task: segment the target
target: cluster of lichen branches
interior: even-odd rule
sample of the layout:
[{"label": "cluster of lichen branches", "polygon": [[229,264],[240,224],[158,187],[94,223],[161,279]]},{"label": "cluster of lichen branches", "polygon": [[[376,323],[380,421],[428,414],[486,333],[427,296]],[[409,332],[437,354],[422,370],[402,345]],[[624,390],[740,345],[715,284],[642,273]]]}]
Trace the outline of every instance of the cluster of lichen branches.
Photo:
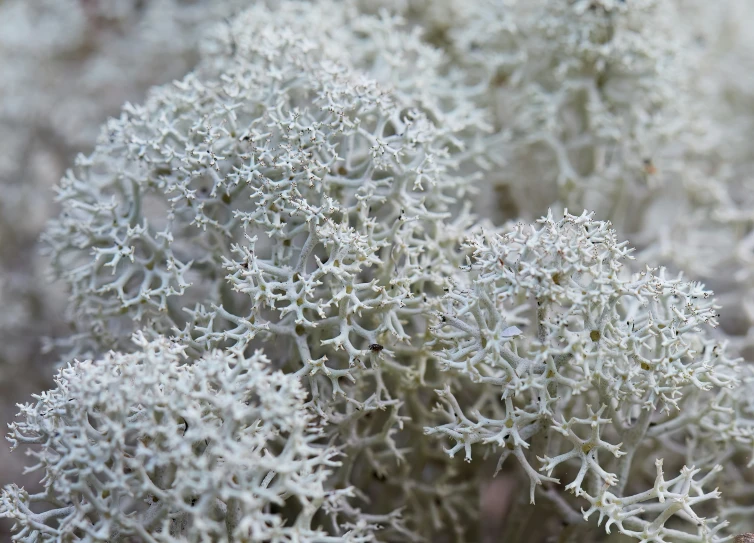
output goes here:
[{"label": "cluster of lichen branches", "polygon": [[[667,269],[642,265],[658,246],[647,242],[638,263],[623,235],[634,230],[633,214],[656,196],[659,156],[678,166],[678,151],[701,161],[696,149],[668,119],[692,110],[674,95],[689,75],[673,39],[649,35],[669,14],[655,1],[478,2],[413,2],[371,15],[358,1],[258,2],[221,22],[201,44],[198,65],[182,79],[152,89],[141,105],[128,104],[104,125],[92,153],[79,156],[56,188],[61,211],[43,235],[54,273],[67,286],[71,334],[53,342],[62,362],[53,388],[26,404],[7,435],[13,447],[28,445],[44,487],[37,494],[9,484],[0,496],[0,515],[14,520],[16,541],[198,542],[203,541],[473,541],[481,538],[480,491],[495,473],[506,471],[514,509],[506,516],[505,540],[596,541],[613,531],[643,542],[721,543],[751,525],[754,374],[719,330],[720,307],[706,286]],[[484,207],[493,186],[517,211],[519,223],[501,219],[505,206]],[[539,204],[525,208],[533,191],[553,208],[538,219]],[[585,207],[616,220],[617,230]]]}]

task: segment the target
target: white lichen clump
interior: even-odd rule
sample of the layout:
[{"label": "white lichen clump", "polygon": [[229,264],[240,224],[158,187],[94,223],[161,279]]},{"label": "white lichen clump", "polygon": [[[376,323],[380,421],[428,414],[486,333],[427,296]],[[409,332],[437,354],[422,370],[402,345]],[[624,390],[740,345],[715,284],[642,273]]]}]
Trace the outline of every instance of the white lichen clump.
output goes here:
[{"label": "white lichen clump", "polygon": [[[722,468],[718,465],[736,448],[751,450],[750,424],[735,419],[727,408],[719,404],[719,414],[702,415],[699,405],[714,405],[738,384],[735,359],[726,354],[725,345],[707,337],[703,328],[717,325],[717,309],[709,293],[701,285],[667,277],[667,272],[648,269],[631,277],[623,270],[629,251],[605,222],[594,221],[589,215],[565,215],[560,221],[546,216],[537,227],[518,224],[498,232],[483,232],[466,242],[471,254],[466,274],[450,287],[435,332],[441,366],[481,385],[463,387],[457,396],[449,386],[439,392],[449,423],[427,429],[427,434],[445,436],[455,442],[448,454],[464,450],[468,461],[475,443],[502,450],[498,466],[513,454],[530,479],[530,501],[535,502],[537,486],[561,482],[554,474],[568,477],[564,489],[590,502],[585,519],[597,512],[627,535],[673,541],[684,533],[666,525],[673,515],[699,526],[699,537],[712,538],[726,523],[706,522],[691,506],[720,497],[718,492],[701,488]],[[628,496],[641,479],[635,459],[648,440],[665,437],[652,448],[659,458],[693,458],[698,466],[683,467],[680,478],[665,482],[659,460],[655,489]],[[690,442],[713,428],[719,434]],[[558,503],[577,518],[579,514],[564,501]],[[656,519],[640,515],[641,511],[652,511]],[[658,500],[651,508],[642,502]],[[697,421],[687,414],[696,409]],[[704,468],[704,478],[694,477]]]},{"label": "white lichen clump", "polygon": [[[1,183],[13,188],[0,195],[0,267],[14,270],[0,278],[0,362],[25,356],[6,338],[31,329],[57,333],[48,345],[60,368],[53,388],[22,409],[8,436],[14,448],[24,444],[43,475],[41,492],[4,484],[0,516],[12,520],[17,541],[320,541],[550,541],[592,543],[617,537],[649,543],[723,543],[754,528],[754,371],[748,362],[754,346],[751,231],[750,80],[727,81],[752,50],[739,22],[754,12],[738,0],[711,6],[697,0],[465,0],[89,1],[58,4],[10,1],[0,7],[14,17],[0,40],[0,64],[10,76],[0,83]],[[68,166],[56,189],[60,212],[42,236],[49,265],[12,260],[18,246],[27,251],[49,209],[26,215],[37,180]],[[45,310],[51,299],[36,278],[49,268],[70,295],[64,314]],[[94,144],[91,128],[124,100],[134,98],[102,127]],[[29,28],[37,11],[49,32],[30,42]],[[59,85],[76,77],[82,91],[66,93]],[[26,57],[38,58],[40,74],[29,73]],[[127,54],[130,42],[144,61]]]},{"label": "white lichen clump", "polygon": [[[345,484],[374,480],[369,500],[376,515],[411,506],[423,517],[473,515],[473,481],[460,479],[440,450],[421,453],[443,467],[416,471],[405,457],[416,454],[415,437],[432,418],[426,405],[434,385],[429,385],[425,306],[460,261],[454,250],[469,221],[463,202],[469,182],[454,172],[457,162],[448,147],[453,132],[433,123],[408,93],[392,92],[359,71],[330,58],[305,34],[274,25],[260,28],[253,38],[234,37],[235,53],[219,76],[215,56],[181,81],[153,90],[144,106],[127,106],[121,118],[109,121],[96,150],[64,178],[58,191],[63,212],[47,233],[56,269],[71,287],[71,317],[80,331],[70,339],[71,354],[95,354],[111,348],[128,349],[134,327],[158,334],[172,334],[196,353],[223,346],[240,350],[264,343],[275,345],[285,363],[280,367],[304,380],[311,393],[311,407],[330,423],[326,431],[351,453],[337,477]],[[423,503],[446,491],[433,485],[440,479],[456,491],[428,509]],[[412,529],[439,530],[440,523],[416,520]]]},{"label": "white lichen clump", "polygon": [[[440,256],[455,240],[444,224],[456,199],[464,196],[464,182],[449,172],[452,163],[440,143],[444,134],[418,111],[399,107],[388,92],[369,79],[310,50],[315,45],[285,32],[263,34],[245,61],[216,79],[189,75],[183,81],[155,90],[144,106],[127,106],[120,119],[110,121],[93,156],[78,160],[77,168],[64,178],[59,190],[63,213],[48,233],[56,263],[72,286],[75,316],[78,322],[97,325],[100,336],[129,337],[129,326],[113,322],[120,314],[165,331],[188,321],[180,306],[191,308],[193,300],[217,305],[211,309],[236,329],[215,331],[202,309],[196,309],[207,322],[195,339],[207,343],[228,339],[244,345],[261,332],[284,334],[297,342],[303,365],[311,362],[307,346],[313,334],[320,334],[337,348],[344,347],[352,364],[383,336],[406,340],[395,312],[410,312],[425,282],[437,281],[446,262]],[[360,343],[345,334],[346,320],[358,311],[371,321],[353,330]]]},{"label": "white lichen clump", "polygon": [[[314,444],[322,431],[304,406],[305,392],[295,377],[268,370],[269,362],[260,352],[247,359],[238,353],[214,351],[189,365],[185,359],[185,347],[164,338],[149,342],[141,334],[133,337],[138,350],[129,354],[111,353],[99,360],[77,362],[59,371],[55,388],[36,397],[36,402],[22,407],[23,421],[13,424],[8,437],[14,447],[40,445],[40,449],[29,448],[38,469],[44,470],[44,490],[34,495],[12,485],[0,496],[0,513],[15,520],[19,541],[175,541],[371,541],[369,525],[360,518],[355,525],[337,523],[351,490],[326,491],[323,485],[331,469],[337,465],[336,450]],[[47,504],[46,510],[38,510],[37,504]]]}]

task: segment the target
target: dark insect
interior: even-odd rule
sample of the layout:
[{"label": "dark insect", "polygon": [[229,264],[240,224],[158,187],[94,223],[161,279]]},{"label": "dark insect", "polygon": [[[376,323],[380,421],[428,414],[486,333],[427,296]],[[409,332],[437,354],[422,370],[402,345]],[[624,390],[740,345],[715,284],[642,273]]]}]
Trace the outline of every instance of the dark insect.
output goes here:
[{"label": "dark insect", "polygon": [[383,350],[384,349],[383,345],[376,343],[368,345],[369,350],[373,352],[379,352]]}]

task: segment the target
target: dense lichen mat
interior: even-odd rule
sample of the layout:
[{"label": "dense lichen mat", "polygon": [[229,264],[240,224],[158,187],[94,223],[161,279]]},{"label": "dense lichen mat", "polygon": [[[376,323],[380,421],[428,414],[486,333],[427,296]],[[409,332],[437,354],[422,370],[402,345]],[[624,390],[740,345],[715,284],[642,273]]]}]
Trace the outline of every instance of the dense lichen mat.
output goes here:
[{"label": "dense lichen mat", "polygon": [[[22,474],[23,455],[0,456],[0,512],[14,541],[134,542],[615,541],[724,543],[754,529],[754,423],[752,347],[751,151],[754,45],[748,31],[754,10],[745,0],[518,0],[117,1],[111,0],[0,0],[0,355],[0,389],[11,448],[29,452],[29,471]],[[14,420],[5,409],[36,391]]]}]

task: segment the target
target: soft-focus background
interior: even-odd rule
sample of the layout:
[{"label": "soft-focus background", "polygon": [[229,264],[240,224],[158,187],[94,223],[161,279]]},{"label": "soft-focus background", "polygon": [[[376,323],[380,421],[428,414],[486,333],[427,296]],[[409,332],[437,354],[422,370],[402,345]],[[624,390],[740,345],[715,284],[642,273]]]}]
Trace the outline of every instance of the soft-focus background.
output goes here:
[{"label": "soft-focus background", "polygon": [[[671,0],[632,21],[635,42],[619,45],[630,51],[634,64],[615,68],[625,76],[615,78],[614,101],[605,112],[589,111],[589,101],[574,95],[555,102],[541,89],[552,90],[560,80],[550,72],[553,65],[567,65],[571,44],[557,42],[565,34],[541,17],[542,12],[559,11],[545,0],[512,2],[504,0],[359,0],[352,3],[367,14],[384,9],[405,18],[405,24],[420,30],[423,41],[443,52],[449,63],[441,72],[448,77],[481,73],[480,80],[490,85],[485,118],[501,147],[484,158],[494,163],[479,183],[478,212],[497,223],[513,219],[532,220],[550,209],[595,209],[599,219],[609,219],[638,250],[638,261],[665,264],[709,284],[723,304],[721,332],[747,360],[754,360],[754,207],[754,139],[754,3],[750,0]],[[67,335],[65,287],[49,282],[48,265],[39,238],[47,220],[56,215],[53,188],[78,153],[88,153],[95,145],[101,125],[127,102],[139,103],[150,87],[184,76],[198,60],[200,41],[215,25],[228,24],[231,16],[255,0],[0,0],[0,426],[5,427],[17,412],[16,404],[49,387],[57,357],[47,340]],[[598,168],[580,155],[581,136],[592,131],[598,139],[621,141],[621,156]],[[21,475],[26,458],[0,444],[0,487],[12,481],[34,488],[38,474]],[[504,477],[483,490],[486,516],[499,522],[511,492]],[[532,137],[542,131],[557,135],[569,155],[564,159],[548,147],[548,138]],[[586,109],[594,124],[582,127],[577,119]],[[9,524],[0,521],[0,541],[9,540]],[[660,112],[649,122],[642,114],[647,111]],[[591,2],[581,2],[588,16]],[[606,63],[613,52],[605,49]]]}]

